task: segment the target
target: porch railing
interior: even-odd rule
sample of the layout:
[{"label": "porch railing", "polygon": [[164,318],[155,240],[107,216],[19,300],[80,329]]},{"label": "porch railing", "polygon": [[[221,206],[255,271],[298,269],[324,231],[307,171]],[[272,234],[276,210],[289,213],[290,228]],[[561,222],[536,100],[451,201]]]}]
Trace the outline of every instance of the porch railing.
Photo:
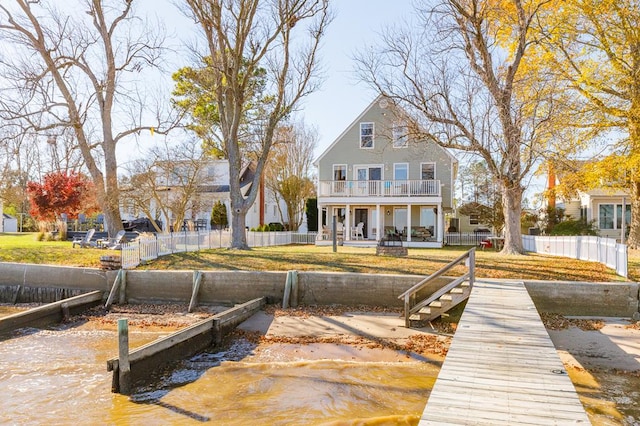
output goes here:
[{"label": "porch railing", "polygon": [[389,197],[435,196],[441,196],[441,187],[440,180],[352,180],[343,180],[339,181],[319,181],[319,197],[368,197],[372,196]]}]

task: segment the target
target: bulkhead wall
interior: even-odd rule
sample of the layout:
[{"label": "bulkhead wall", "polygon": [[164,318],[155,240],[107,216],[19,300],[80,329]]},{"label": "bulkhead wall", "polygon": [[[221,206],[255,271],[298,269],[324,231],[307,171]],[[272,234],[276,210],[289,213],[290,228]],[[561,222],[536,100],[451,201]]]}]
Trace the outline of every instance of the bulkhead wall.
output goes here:
[{"label": "bulkhead wall", "polygon": [[[338,304],[350,306],[402,306],[402,302],[397,297],[425,277],[419,276],[300,271],[298,275],[298,305],[325,305]],[[600,283],[578,282],[541,281],[529,280],[524,282],[539,311],[580,316],[602,316],[629,317],[638,316],[640,284],[630,282]],[[94,268],[79,268],[58,266],[9,263],[0,263],[0,291],[0,295],[7,294],[9,299],[0,301],[11,303],[17,292],[30,288],[70,289],[86,291],[100,290],[110,291],[118,271],[104,271]],[[202,279],[197,302],[205,304],[236,304],[260,297],[267,297],[271,303],[280,303],[283,299],[287,272],[227,271],[202,271]],[[132,270],[126,272],[125,299],[132,303],[163,302],[187,303],[191,300],[195,271],[162,271]],[[418,295],[419,299],[427,297],[452,279],[444,277],[439,281],[431,284]]]}]

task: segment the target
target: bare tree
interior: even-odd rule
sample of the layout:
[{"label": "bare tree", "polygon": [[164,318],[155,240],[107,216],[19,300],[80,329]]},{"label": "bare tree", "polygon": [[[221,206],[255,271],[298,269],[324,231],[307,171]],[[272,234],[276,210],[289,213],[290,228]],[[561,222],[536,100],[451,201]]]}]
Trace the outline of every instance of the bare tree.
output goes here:
[{"label": "bare tree", "polygon": [[161,133],[168,124],[159,112],[154,115],[147,110],[152,96],[143,92],[142,88],[148,75],[142,72],[158,65],[163,49],[163,29],[157,24],[148,22],[136,15],[133,8],[134,1],[77,0],[71,5],[53,1],[7,0],[0,3],[0,46],[6,54],[0,58],[0,69],[7,82],[12,82],[13,86],[4,88],[0,103],[0,117],[7,119],[19,119],[27,122],[29,131],[47,135],[61,135],[66,128],[72,130],[83,159],[95,186],[97,199],[104,213],[110,236],[122,228],[119,207],[116,148],[119,142],[133,137],[142,130],[154,128]]},{"label": "bare tree", "polygon": [[360,54],[357,59],[359,74],[375,89],[392,100],[408,113],[422,137],[430,139],[444,147],[477,154],[485,161],[489,172],[500,188],[505,220],[505,242],[503,254],[524,253],[520,226],[524,179],[531,171],[551,137],[551,119],[554,115],[553,82],[537,79],[535,73],[528,73],[523,63],[532,38],[530,26],[548,0],[528,2],[514,0],[498,3],[485,0],[439,0],[434,7],[417,8],[418,23],[413,32],[407,24],[402,28],[390,28],[384,33],[381,48]]},{"label": "bare tree", "polygon": [[196,212],[201,210],[199,190],[206,183],[210,183],[215,178],[207,174],[208,159],[204,154],[197,139],[188,139],[176,146],[171,146],[166,143],[150,149],[146,152],[144,158],[132,162],[129,172],[129,176],[123,178],[121,183],[123,203],[131,205],[136,209],[144,213],[152,222],[157,231],[162,232],[155,220],[162,217],[166,220],[173,219],[171,224],[176,231],[180,229],[188,211]]},{"label": "bare tree", "polygon": [[[289,230],[297,230],[302,222],[306,199],[312,197],[315,192],[315,187],[311,178],[313,154],[318,138],[316,130],[305,127],[304,122],[297,122],[290,126],[281,126],[276,133],[276,139],[266,165],[264,177],[265,187],[274,194],[279,211],[281,199],[286,206]],[[280,210],[280,214],[283,224],[285,215]]]},{"label": "bare tree", "polygon": [[[327,0],[185,0],[189,13],[201,27],[208,49],[202,61],[210,64],[212,84],[208,93],[216,113],[216,124],[223,154],[229,161],[232,247],[246,249],[245,218],[259,191],[259,184],[277,127],[291,114],[302,99],[316,88],[318,46],[330,19]],[[256,169],[250,191],[244,196],[241,190],[240,181],[242,168],[248,161],[255,161]],[[249,105],[257,99],[256,85],[264,90],[258,105]],[[250,136],[243,136],[248,129]],[[246,152],[249,146],[253,152]]]}]

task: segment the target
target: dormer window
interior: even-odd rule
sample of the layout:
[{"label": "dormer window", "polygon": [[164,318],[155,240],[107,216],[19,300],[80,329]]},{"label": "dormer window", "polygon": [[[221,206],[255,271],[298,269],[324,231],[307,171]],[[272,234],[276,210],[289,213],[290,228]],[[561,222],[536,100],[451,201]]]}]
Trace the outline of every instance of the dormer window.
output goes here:
[{"label": "dormer window", "polygon": [[374,123],[360,123],[360,149],[372,149],[374,146]]},{"label": "dormer window", "polygon": [[392,140],[394,148],[406,148],[408,145],[408,126],[401,124],[397,124],[392,127]]}]

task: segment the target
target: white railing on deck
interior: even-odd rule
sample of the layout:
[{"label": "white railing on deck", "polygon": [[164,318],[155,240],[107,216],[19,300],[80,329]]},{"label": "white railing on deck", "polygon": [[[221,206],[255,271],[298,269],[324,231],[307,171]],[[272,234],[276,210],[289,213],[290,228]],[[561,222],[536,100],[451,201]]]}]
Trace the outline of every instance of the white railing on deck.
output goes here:
[{"label": "white railing on deck", "polygon": [[[204,249],[227,248],[231,246],[231,231],[208,231],[206,232],[182,232],[167,234],[159,234],[150,236],[142,235],[135,241],[123,244],[121,252],[122,269],[131,269],[143,262],[149,261],[168,254],[183,252],[192,252]],[[315,244],[316,232],[307,233],[285,232],[247,232],[247,244],[251,247],[271,246],[295,244]]]},{"label": "white railing on deck", "polygon": [[594,236],[533,236],[523,235],[523,244],[526,251],[572,258],[603,263],[606,266],[615,270],[617,274],[626,278],[628,275],[628,259],[627,246],[619,243],[613,239],[605,238]]},{"label": "white railing on deck", "polygon": [[441,192],[440,180],[348,180],[341,180],[339,181],[319,181],[319,197],[367,197],[372,196],[391,197],[432,196],[440,196]]}]

